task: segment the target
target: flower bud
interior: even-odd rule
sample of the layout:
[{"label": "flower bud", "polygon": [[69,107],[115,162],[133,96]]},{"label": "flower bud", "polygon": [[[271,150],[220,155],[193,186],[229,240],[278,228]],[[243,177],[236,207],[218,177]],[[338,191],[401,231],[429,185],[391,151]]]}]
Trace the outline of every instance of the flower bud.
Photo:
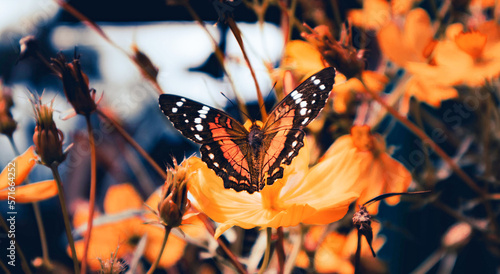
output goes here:
[{"label": "flower bud", "polygon": [[323,25],[321,25],[311,30],[312,34],[302,33],[302,36],[310,43],[315,46],[322,55],[325,61],[331,66],[335,67],[340,72],[345,75],[347,79],[361,75],[361,73],[364,69],[365,65],[363,58],[363,51],[358,51],[351,45],[352,37],[352,33],[347,34],[346,30],[341,31],[343,32],[342,44],[334,39],[328,27]]},{"label": "flower bud", "polygon": [[10,110],[13,106],[12,95],[10,89],[2,85],[2,81],[0,79],[0,133],[11,137],[17,126],[17,122],[14,120]]},{"label": "flower bud", "polygon": [[59,77],[62,79],[64,91],[67,99],[74,108],[76,113],[87,116],[91,113],[96,110],[97,106],[95,102],[95,90],[89,88],[89,81],[87,76],[81,69],[80,61],[78,56],[70,63],[66,63],[66,60],[63,54],[59,53],[56,58],[51,58],[53,69],[59,73]]},{"label": "flower bud", "polygon": [[31,103],[35,113],[36,123],[35,131],[33,137],[33,141],[35,145],[35,151],[39,156],[42,164],[50,167],[54,163],[61,163],[66,157],[62,150],[63,136],[62,132],[57,128],[53,120],[53,111],[52,105],[53,101],[48,105],[43,105],[40,97],[36,94],[32,95]]},{"label": "flower bud", "polygon": [[163,186],[161,199],[158,205],[158,212],[160,220],[163,225],[174,227],[180,226],[182,222],[182,218],[189,206],[189,202],[187,198],[187,177],[186,168],[178,165],[174,159],[174,167],[169,169],[167,172],[167,178]]}]

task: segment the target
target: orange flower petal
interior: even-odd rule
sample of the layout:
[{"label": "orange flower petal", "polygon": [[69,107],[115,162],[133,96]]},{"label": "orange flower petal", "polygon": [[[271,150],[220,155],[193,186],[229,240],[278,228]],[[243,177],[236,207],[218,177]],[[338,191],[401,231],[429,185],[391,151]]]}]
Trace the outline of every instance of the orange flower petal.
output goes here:
[{"label": "orange flower petal", "polygon": [[[98,226],[94,226],[90,240],[88,252],[88,262],[91,269],[95,271],[101,268],[98,258],[105,260],[109,259],[111,254],[116,251],[117,247],[119,247],[117,254],[117,258],[122,258],[133,252],[134,248],[128,241],[134,234],[136,232],[134,228],[140,225],[143,225],[141,220],[137,218],[131,218],[115,223],[106,224]],[[84,240],[82,239],[75,242],[75,247],[78,259],[81,260],[84,248]],[[72,255],[69,246],[67,249],[68,254]]]},{"label": "orange flower petal", "polygon": [[17,185],[21,184],[26,178],[34,166],[36,162],[37,157],[34,151],[34,146],[30,146],[22,155],[18,156],[7,165],[0,174],[0,190],[8,187],[11,180]]},{"label": "orange flower petal", "polygon": [[131,184],[120,184],[111,186],[108,190],[104,202],[104,211],[108,214],[116,213],[132,209],[142,209],[143,203],[142,199],[135,189]]},{"label": "orange flower petal", "polygon": [[[88,220],[89,216],[89,204],[88,202],[78,201],[76,206],[74,207],[76,208],[73,214],[73,228],[77,228],[83,225],[87,225]],[[97,209],[94,212],[94,219],[99,217],[101,215],[101,211],[100,213]]]},{"label": "orange flower petal", "polygon": [[[11,196],[15,197],[15,203],[23,203],[36,202],[48,199],[58,194],[58,189],[55,180],[47,180],[44,181],[16,187],[14,191],[13,190],[14,195],[9,195]],[[10,189],[6,188],[6,189],[0,191],[0,200],[7,200],[8,198]]]},{"label": "orange flower petal", "polygon": [[455,42],[458,47],[462,50],[468,54],[473,58],[479,58],[483,51],[487,40],[487,36],[479,32],[476,31],[463,33],[458,34],[455,38]]},{"label": "orange flower petal", "polygon": [[[248,229],[256,226],[267,227],[294,226],[301,222],[316,224],[326,224],[337,220],[343,217],[347,211],[350,202],[357,198],[358,193],[353,191],[358,171],[339,164],[337,168],[331,169],[339,160],[325,160],[306,174],[308,159],[308,151],[306,146],[299,153],[290,166],[286,167],[284,178],[275,182],[272,186],[267,186],[260,192],[251,195],[245,192],[238,192],[224,189],[222,181],[214,172],[206,167],[198,169],[190,182],[189,189],[196,200],[196,205],[211,218],[221,224],[217,229],[215,238],[232,226],[236,225]],[[201,161],[195,157],[188,161]]]},{"label": "orange flower petal", "polygon": [[322,69],[325,67],[324,65],[322,56],[314,46],[304,41],[300,40],[293,40],[288,43],[286,47],[282,63],[282,68],[292,71],[296,80],[301,80]]},{"label": "orange flower petal", "polygon": [[[180,239],[171,233],[167,241],[166,246],[159,263],[159,266],[163,268],[167,268],[175,264],[183,255],[186,242]],[[156,259],[162,246],[163,239],[164,235],[164,228],[156,226],[150,225],[145,226],[145,231],[147,234],[147,247],[144,252],[144,257],[150,262],[154,262]]]}]

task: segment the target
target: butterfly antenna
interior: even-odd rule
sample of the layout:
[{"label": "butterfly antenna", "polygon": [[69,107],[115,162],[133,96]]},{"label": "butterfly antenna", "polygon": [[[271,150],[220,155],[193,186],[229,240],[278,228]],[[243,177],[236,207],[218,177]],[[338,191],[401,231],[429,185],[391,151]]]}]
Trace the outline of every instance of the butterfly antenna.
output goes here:
[{"label": "butterfly antenna", "polygon": [[263,106],[262,104],[259,108],[260,111],[264,106],[265,108],[266,103],[270,97],[270,96],[272,93],[273,95],[272,90],[274,90],[277,83],[278,82],[275,82],[272,88],[268,94],[267,95],[265,100],[264,101]]},{"label": "butterfly antenna", "polygon": [[220,92],[222,96],[223,96],[235,107],[240,111],[240,113],[247,117],[250,121],[253,121],[251,117],[246,113],[241,110],[237,105],[222,92]]}]

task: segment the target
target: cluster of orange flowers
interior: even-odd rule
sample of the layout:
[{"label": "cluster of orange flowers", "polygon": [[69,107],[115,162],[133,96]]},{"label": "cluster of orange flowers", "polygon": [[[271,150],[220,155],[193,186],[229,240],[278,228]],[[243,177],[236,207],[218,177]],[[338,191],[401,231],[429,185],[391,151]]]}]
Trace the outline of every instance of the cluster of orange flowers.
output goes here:
[{"label": "cluster of orange flowers", "polygon": [[[305,145],[289,165],[285,167],[283,177],[260,191],[252,194],[224,188],[223,180],[199,158],[194,156],[168,170],[165,183],[144,202],[131,184],[124,183],[112,186],[107,190],[103,211],[90,214],[86,204],[80,205],[73,215],[72,227],[83,236],[90,218],[94,224],[87,253],[84,238],[74,242],[77,259],[87,258],[90,269],[115,273],[124,269],[117,258],[130,262],[138,254],[157,267],[169,268],[181,258],[188,241],[208,249],[222,235],[235,226],[245,229],[260,228],[292,228],[302,224],[308,227],[302,250],[297,253],[294,265],[304,268],[314,267],[317,272],[353,273],[354,269],[352,257],[356,252],[358,237],[355,228],[345,235],[327,225],[342,220],[354,203],[356,208],[381,194],[407,192],[413,177],[406,167],[392,157],[383,136],[371,131],[377,124],[378,112],[372,111],[372,98],[380,98],[380,104],[396,110],[402,117],[409,112],[411,97],[438,109],[443,101],[459,97],[458,85],[472,89],[485,86],[497,79],[500,74],[500,26],[496,20],[489,20],[480,12],[486,8],[494,8],[494,15],[500,14],[496,1],[470,1],[469,8],[474,15],[468,20],[445,25],[431,19],[427,11],[417,6],[420,1],[363,0],[363,9],[349,11],[347,17],[353,26],[374,34],[384,57],[378,70],[365,70],[364,52],[353,47],[350,29],[343,29],[338,42],[327,25],[321,25],[302,34],[304,40],[293,40],[286,43],[280,67],[271,74],[276,78],[278,91],[285,96],[302,81],[324,67],[333,66],[338,70],[329,106],[324,110],[325,114],[310,126],[312,132],[324,125],[324,117],[330,113],[345,114],[354,102],[359,103],[356,119],[349,133],[340,137],[319,157],[315,154],[318,149],[314,139],[307,138]],[[66,159],[66,153],[62,149],[64,138],[52,119],[53,110],[51,104],[42,104],[41,99],[35,96],[33,103],[37,124],[33,138],[34,145],[12,160],[17,165],[15,185],[21,185],[37,162],[52,168]],[[87,117],[99,109],[94,90],[89,87],[89,79],[81,70],[78,59],[68,63],[62,55],[51,63],[55,71],[62,80],[65,92],[76,113]],[[16,203],[37,202],[57,195],[60,190],[55,179],[18,186],[16,190]],[[0,87],[0,131],[11,138],[16,123],[9,112],[13,105],[6,88]],[[383,93],[394,74],[387,73],[387,62],[404,72],[402,79],[390,94]],[[9,188],[8,172],[6,167],[0,175],[0,199],[7,199]],[[380,224],[373,224],[375,237],[372,246],[375,251],[381,248],[385,240],[377,235],[380,230]],[[216,223],[215,231],[207,233],[204,214]],[[368,248],[363,248],[361,256],[366,260],[374,260]],[[384,199],[391,206],[401,201],[399,195]],[[367,208],[370,214],[378,214],[378,203],[372,203]],[[155,81],[156,74],[147,74],[150,81]],[[149,67],[153,64],[143,55]],[[68,245],[68,254],[72,255],[72,249]]]}]

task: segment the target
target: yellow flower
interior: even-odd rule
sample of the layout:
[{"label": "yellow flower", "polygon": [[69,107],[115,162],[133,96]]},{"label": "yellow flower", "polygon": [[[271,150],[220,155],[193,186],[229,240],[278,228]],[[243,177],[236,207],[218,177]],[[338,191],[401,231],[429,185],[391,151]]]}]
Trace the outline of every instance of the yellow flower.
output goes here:
[{"label": "yellow flower", "polygon": [[[325,154],[324,159],[333,155],[337,155],[347,159],[353,159],[357,165],[356,167],[359,173],[357,181],[361,190],[356,206],[365,202],[383,193],[396,192],[405,192],[412,180],[410,172],[400,163],[385,152],[385,142],[374,135],[370,133],[370,128],[367,126],[354,126],[351,130],[351,134],[340,137],[336,141],[328,150]],[[397,204],[400,199],[399,195],[384,199],[388,204],[393,205]],[[378,211],[378,203],[373,203],[367,207],[370,214],[376,214]]]},{"label": "yellow flower", "polygon": [[[98,270],[101,266],[98,258],[102,261],[110,260],[113,253],[116,252],[116,258],[122,258],[131,255],[139,241],[143,236],[147,234],[146,247],[144,251],[144,256],[148,261],[153,262],[158,256],[164,234],[164,228],[157,226],[145,224],[143,219],[139,217],[130,217],[113,222],[94,226],[90,241],[88,255],[89,261],[89,265],[92,270]],[[143,209],[143,201],[131,184],[121,184],[110,187],[107,192],[104,202],[104,212],[106,215],[123,213],[132,210],[139,210]],[[169,237],[163,254],[159,262],[159,266],[165,268],[172,266],[182,257],[186,242],[172,234]],[[86,210],[77,210],[74,219],[74,227],[87,222],[88,215]],[[159,190],[151,195],[145,203],[151,207],[157,207],[160,198],[158,194]],[[80,260],[83,254],[84,243],[83,239],[75,242],[77,256]],[[182,230],[189,234],[199,231],[200,227],[192,226]],[[147,213],[144,217],[149,218],[153,213]],[[70,250],[68,246],[68,254]]]},{"label": "yellow flower", "polygon": [[37,156],[34,152],[34,147],[32,146],[22,154],[11,161],[3,170],[0,174],[0,200],[5,200],[9,199],[9,196],[15,197],[15,203],[24,203],[35,202],[47,199],[57,195],[58,192],[57,185],[54,180],[49,180],[28,184],[30,185],[19,186],[27,177],[33,168],[36,162]]},{"label": "yellow flower", "polygon": [[327,224],[338,220],[345,215],[351,202],[358,197],[357,181],[359,176],[358,170],[353,159],[340,157],[333,155],[310,169],[308,168],[309,158],[309,151],[306,145],[289,166],[285,167],[283,178],[276,181],[273,185],[267,186],[260,192],[252,194],[245,192],[237,192],[232,189],[225,189],[222,180],[198,158],[192,157],[186,161],[190,164],[189,168],[193,173],[188,182],[188,189],[194,197],[192,204],[220,224],[215,233],[216,238],[229,228],[236,225],[245,229],[256,227],[283,227],[294,226],[300,223],[313,224]]}]

